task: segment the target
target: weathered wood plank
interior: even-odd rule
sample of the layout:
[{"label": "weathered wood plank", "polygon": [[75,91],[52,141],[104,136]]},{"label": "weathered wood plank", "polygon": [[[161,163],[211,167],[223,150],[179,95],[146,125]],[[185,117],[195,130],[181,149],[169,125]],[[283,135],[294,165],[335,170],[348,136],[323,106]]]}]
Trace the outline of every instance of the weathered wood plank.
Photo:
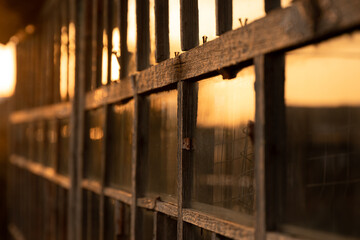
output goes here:
[{"label": "weathered wood plank", "polygon": [[137,206],[142,208],[146,208],[146,209],[158,211],[173,217],[177,217],[178,215],[178,207],[174,204],[162,201],[159,199],[143,197],[144,198],[138,198],[137,201]]},{"label": "weathered wood plank", "polygon": [[237,239],[254,239],[254,228],[248,227],[215,217],[205,213],[190,209],[183,209],[183,221],[205,229],[222,235],[230,238]]},{"label": "weathered wood plank", "polygon": [[228,31],[232,29],[232,0],[216,0],[216,35],[219,36]]},{"label": "weathered wood plank", "polygon": [[255,230],[256,239],[265,239],[266,231],[266,223],[265,182],[265,92],[264,81],[265,77],[264,62],[264,56],[262,55],[255,59],[256,83],[255,81],[256,101],[255,126],[255,153],[255,169],[256,201],[255,226],[256,232]]},{"label": "weathered wood plank", "polygon": [[[178,224],[177,231],[178,239],[187,239],[187,234],[186,229],[183,224],[183,209],[190,206],[192,185],[192,174],[193,170],[192,159],[192,148],[191,143],[194,136],[193,136],[196,123],[197,101],[197,93],[192,82],[178,82],[178,113],[177,111],[178,118],[178,147],[177,151],[178,171],[177,186],[178,184]],[[188,141],[188,147],[184,148],[183,144],[186,138]]]},{"label": "weathered wood plank", "polygon": [[133,97],[133,94],[131,84],[131,80],[130,78],[127,78],[123,79],[119,82],[111,84],[107,86],[104,86],[95,90],[95,91],[88,92],[86,95],[86,105],[85,107],[87,110],[96,108],[106,104],[114,103],[125,99]]},{"label": "weathered wood plank", "polygon": [[25,122],[31,122],[37,119],[47,119],[62,118],[69,117],[69,116],[71,112],[71,104],[67,102],[65,103],[54,104],[52,105],[46,106],[13,112],[10,116],[10,122],[14,124]]},{"label": "weathered wood plank", "polygon": [[169,1],[167,0],[155,0],[155,35],[156,53],[155,51],[156,62],[161,62],[169,58],[170,57],[169,42]]},{"label": "weathered wood plank", "polygon": [[132,203],[132,194],[118,189],[116,189],[109,187],[105,187],[104,190],[104,195],[113,199],[120,201],[129,205]]},{"label": "weathered wood plank", "polygon": [[180,0],[180,23],[181,45],[181,50],[186,51],[199,45],[199,21],[198,4],[198,0]]},{"label": "weathered wood plank", "polygon": [[[360,25],[360,2],[350,0],[338,1],[332,1],[331,5],[325,6],[326,0],[319,0],[320,5],[318,13],[314,14],[314,6],[307,1],[295,1],[291,7],[284,9],[278,9],[274,10],[265,17],[249,24],[245,27],[225,33],[218,38],[205,44],[190,50],[182,54],[177,58],[167,60],[141,72],[137,75],[138,93],[142,93],[147,91],[174,83],[181,80],[191,79],[208,73],[217,71],[222,68],[232,66],[251,59],[260,54],[292,48],[329,36],[329,34],[337,34]],[[336,17],[334,21],[334,13]],[[320,18],[315,16],[323,16]]]},{"label": "weathered wood plank", "polygon": [[95,193],[99,195],[100,195],[101,191],[101,183],[97,181],[87,179],[83,179],[81,183],[81,187],[85,189]]}]

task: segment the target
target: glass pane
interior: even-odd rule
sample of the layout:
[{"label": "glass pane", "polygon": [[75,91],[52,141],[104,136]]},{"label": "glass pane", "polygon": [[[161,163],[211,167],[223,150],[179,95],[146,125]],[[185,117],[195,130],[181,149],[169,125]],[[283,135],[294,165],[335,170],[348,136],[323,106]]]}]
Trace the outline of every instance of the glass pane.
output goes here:
[{"label": "glass pane", "polygon": [[24,156],[33,161],[34,161],[35,141],[35,134],[34,123],[26,123],[25,128],[26,126],[25,132],[25,136],[26,136],[25,140],[26,144],[26,149],[24,149]]},{"label": "glass pane", "polygon": [[148,120],[144,123],[147,127],[147,137],[144,136],[146,142],[147,154],[144,158],[144,168],[148,175],[146,178],[146,193],[161,194],[176,196],[177,182],[176,178],[177,174],[177,90],[172,90],[167,92],[163,92],[151,95],[146,98],[146,103],[149,107],[148,116],[144,116],[143,121]]},{"label": "glass pane", "polygon": [[103,139],[104,135],[103,130],[104,117],[105,119],[104,112],[104,108],[100,108],[95,110],[91,110],[86,113],[86,117],[85,140],[85,149],[84,147],[85,155],[84,159],[85,173],[85,177],[93,179],[100,180],[101,170],[101,159],[103,148]]},{"label": "glass pane", "polygon": [[[194,172],[193,192],[192,196],[194,201],[212,205],[207,207],[217,214],[225,214],[224,208],[251,215],[254,214],[255,205],[254,204],[254,164],[253,141],[251,137],[253,133],[255,110],[255,97],[254,84],[255,78],[254,67],[250,66],[240,71],[234,80],[223,80],[221,76],[218,76],[198,82],[198,103],[196,129],[195,131]],[[201,207],[201,204],[194,204],[194,206]]]},{"label": "glass pane", "polygon": [[69,147],[70,130],[69,119],[62,119],[60,120],[59,121],[59,153],[58,157],[59,173],[64,175],[68,175],[69,155]]},{"label": "glass pane", "polygon": [[174,57],[176,51],[177,52],[181,52],[180,22],[180,0],[169,0],[169,33],[170,57]]},{"label": "glass pane", "polygon": [[216,28],[215,21],[216,23],[215,10],[215,0],[198,0],[199,16],[199,43],[203,43],[203,39],[202,38],[203,36],[207,36],[207,40],[209,41],[215,38],[216,38]]},{"label": "glass pane", "polygon": [[359,237],[360,231],[358,224],[360,216],[360,147],[360,82],[360,30],[350,35],[344,35],[319,44],[305,47],[286,54],[286,83],[285,90],[287,133],[287,155],[285,199],[284,222],[296,225],[323,231],[329,231]]},{"label": "glass pane", "polygon": [[153,212],[150,211],[146,209],[141,209],[141,218],[142,216],[141,223],[141,235],[140,239],[145,240],[153,240],[153,222],[154,224],[153,217]]},{"label": "glass pane", "polygon": [[233,0],[233,29],[235,29],[241,27],[241,24],[239,19],[241,19],[243,25],[245,25],[245,20],[248,19],[248,23],[252,22],[257,19],[264,17],[266,15],[265,13],[264,4],[264,0]]},{"label": "glass pane", "polygon": [[47,150],[46,161],[45,165],[51,167],[55,167],[56,156],[57,148],[58,137],[57,126],[57,122],[53,120],[54,121],[49,121],[47,125],[48,126],[46,134]]},{"label": "glass pane", "polygon": [[117,201],[115,203],[115,221],[116,225],[115,232],[116,239],[126,240],[130,240],[130,219],[131,213],[130,206]]},{"label": "glass pane", "polygon": [[177,220],[173,218],[159,212],[157,212],[157,216],[156,223],[157,221],[157,226],[162,226],[157,228],[156,236],[157,236],[156,240],[167,240],[170,238],[168,237],[173,237],[177,235]]},{"label": "glass pane", "polygon": [[134,119],[134,101],[132,100],[127,103],[123,104],[115,104],[110,107],[109,111],[108,140],[109,142],[107,154],[107,161],[108,175],[109,185],[119,187],[127,191],[131,191],[131,170],[132,148],[133,121]]},{"label": "glass pane", "polygon": [[69,58],[68,62],[69,66],[68,65],[69,70],[68,75],[68,94],[70,99],[72,99],[74,97],[75,85],[75,67],[76,61],[75,63],[76,58],[75,53],[76,49],[76,37],[75,24],[76,23],[73,22],[69,23]]}]

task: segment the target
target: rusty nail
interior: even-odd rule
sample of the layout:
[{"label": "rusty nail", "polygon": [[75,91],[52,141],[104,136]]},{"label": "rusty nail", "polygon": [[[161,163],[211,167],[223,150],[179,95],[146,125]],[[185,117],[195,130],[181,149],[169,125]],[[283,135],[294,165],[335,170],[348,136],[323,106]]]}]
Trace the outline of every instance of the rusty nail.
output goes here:
[{"label": "rusty nail", "polygon": [[203,43],[206,43],[208,38],[207,36],[202,36]]},{"label": "rusty nail", "polygon": [[176,57],[180,55],[180,52],[174,52],[175,56]]},{"label": "rusty nail", "polygon": [[247,26],[248,18],[245,18],[245,26]]},{"label": "rusty nail", "polygon": [[242,19],[240,17],[239,20],[241,27],[243,27]]}]

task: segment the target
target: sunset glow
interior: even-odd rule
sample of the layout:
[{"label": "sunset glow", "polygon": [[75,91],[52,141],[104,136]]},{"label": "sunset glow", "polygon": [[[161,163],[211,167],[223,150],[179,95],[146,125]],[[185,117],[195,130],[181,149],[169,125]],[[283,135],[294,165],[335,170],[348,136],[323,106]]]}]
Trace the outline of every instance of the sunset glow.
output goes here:
[{"label": "sunset glow", "polygon": [[0,45],[0,70],[1,74],[0,83],[0,98],[5,97],[10,97],[13,93],[15,88],[16,78],[16,51],[15,44],[13,43],[9,43],[5,46],[6,45]]}]

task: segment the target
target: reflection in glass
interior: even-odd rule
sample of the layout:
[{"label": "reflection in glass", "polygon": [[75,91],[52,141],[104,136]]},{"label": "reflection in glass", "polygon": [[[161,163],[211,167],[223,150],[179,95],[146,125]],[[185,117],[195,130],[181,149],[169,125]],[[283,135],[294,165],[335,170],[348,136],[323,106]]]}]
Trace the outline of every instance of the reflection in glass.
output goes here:
[{"label": "reflection in glass", "polygon": [[103,139],[104,135],[103,131],[104,115],[104,108],[98,108],[100,109],[91,110],[86,113],[86,117],[85,140],[85,156],[84,161],[85,171],[85,176],[88,178],[98,180],[100,179],[101,171],[101,156],[103,149]]},{"label": "reflection in glass", "polygon": [[162,194],[174,196],[176,195],[177,156],[177,90],[172,90],[170,91],[149,95],[146,99],[149,109],[148,116],[146,116],[148,123],[143,123],[147,126],[147,142],[145,143],[147,148],[147,154],[144,158],[144,169],[147,169],[146,192],[150,194]]},{"label": "reflection in glass", "polygon": [[[251,137],[253,133],[255,110],[255,97],[254,84],[255,78],[254,67],[252,66],[241,70],[233,80],[223,80],[221,76],[218,76],[198,82],[198,99],[197,118],[195,134],[194,168],[193,192],[192,196],[194,201],[212,205],[214,211],[219,207],[234,210],[243,213],[252,215],[254,211],[254,162],[253,143]],[[216,213],[224,212],[222,209]]]},{"label": "reflection in glass", "polygon": [[133,100],[132,100],[125,104],[115,104],[110,107],[109,112],[109,123],[108,139],[109,143],[107,153],[107,162],[109,182],[110,185],[118,187],[131,192],[131,170],[132,148],[132,134],[133,130],[134,108],[134,104]]},{"label": "reflection in glass", "polygon": [[84,223],[83,230],[84,228],[83,236],[84,234],[83,239],[96,240],[100,238],[100,234],[99,230],[100,220],[99,222],[100,216],[100,208],[99,210],[100,202],[100,196],[90,191],[83,191],[83,206],[84,212],[83,210],[84,216],[83,215]]},{"label": "reflection in glass", "polygon": [[63,119],[59,120],[59,148],[58,163],[59,173],[64,175],[68,175],[69,155],[69,150],[70,126],[69,122],[70,123],[69,119]]},{"label": "reflection in glass", "polygon": [[68,46],[69,42],[68,31],[67,26],[62,26],[61,29],[61,37],[60,58],[60,92],[61,100],[65,101],[68,97],[68,66],[69,61],[68,54]]},{"label": "reflection in glass", "polygon": [[235,29],[241,27],[241,24],[239,20],[240,18],[242,19],[242,23],[245,24],[245,19],[247,18],[248,19],[248,23],[252,22],[255,20],[265,16],[264,4],[264,0],[233,0],[233,29]]},{"label": "reflection in glass", "polygon": [[286,58],[286,83],[285,90],[287,130],[286,181],[284,200],[285,204],[285,211],[284,222],[321,231],[329,231],[341,234],[359,237],[360,233],[358,226],[360,215],[360,148],[360,82],[360,32],[358,31],[350,35],[344,35],[319,44],[306,47],[287,53]]},{"label": "reflection in glass", "polygon": [[215,23],[216,19],[215,14],[215,0],[198,0],[199,16],[199,43],[203,42],[202,36],[207,36],[207,40],[209,41],[215,38],[216,36],[216,28]]},{"label": "reflection in glass", "polygon": [[177,52],[181,53],[181,49],[180,22],[180,0],[169,0],[169,33],[170,57],[174,57],[174,53]]},{"label": "reflection in glass", "polygon": [[137,35],[136,22],[136,0],[128,0],[128,15],[127,36],[127,46],[128,54],[127,59],[128,69],[127,71],[128,75],[134,74],[136,71],[136,64],[135,60],[136,56],[136,39]]},{"label": "reflection in glass", "polygon": [[76,44],[75,33],[76,35],[75,28],[75,24],[70,22],[69,27],[69,64],[68,69],[69,67],[68,86],[68,94],[70,99],[72,99],[74,97],[75,85],[75,59],[76,61],[75,52]]}]

